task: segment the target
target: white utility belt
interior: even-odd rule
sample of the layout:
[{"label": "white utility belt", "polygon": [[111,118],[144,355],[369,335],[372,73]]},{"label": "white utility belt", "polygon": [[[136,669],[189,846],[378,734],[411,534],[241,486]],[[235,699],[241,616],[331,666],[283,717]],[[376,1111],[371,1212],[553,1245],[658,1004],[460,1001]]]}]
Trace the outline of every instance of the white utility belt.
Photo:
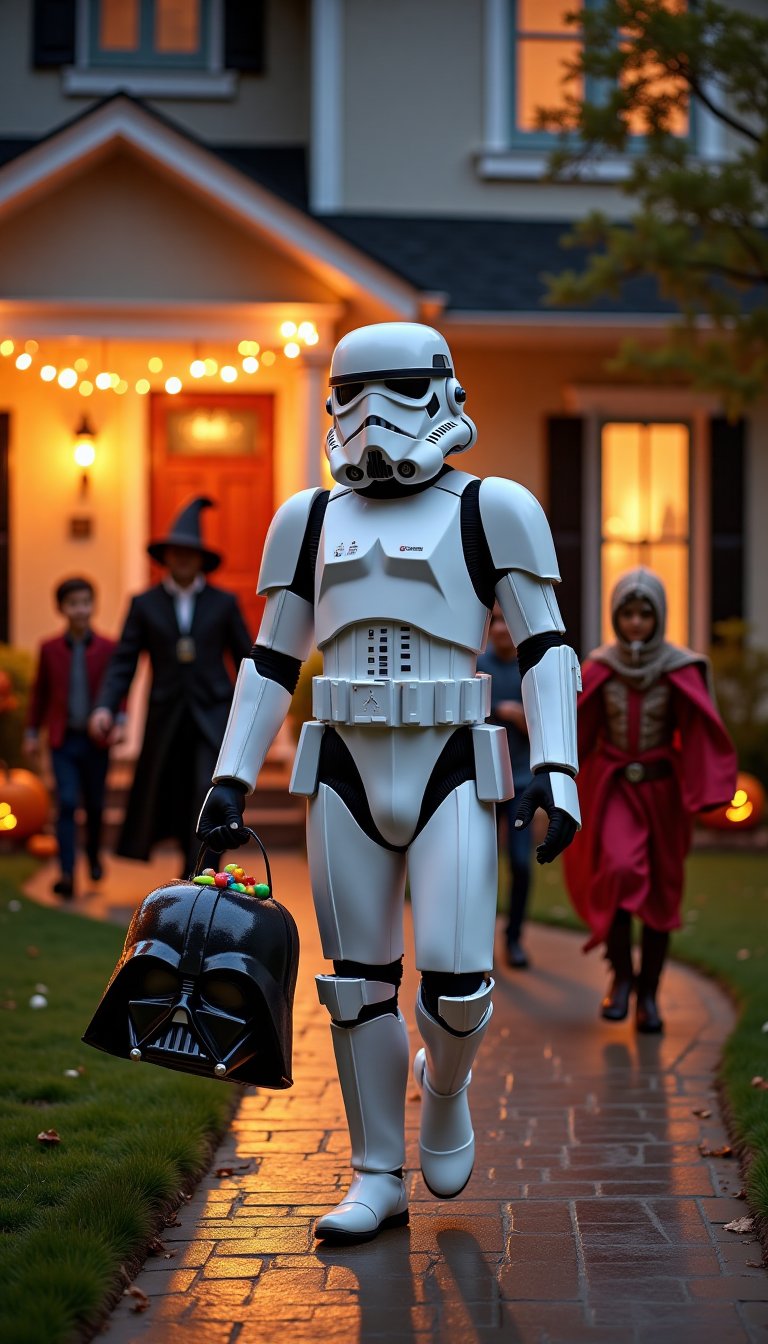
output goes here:
[{"label": "white utility belt", "polygon": [[460,679],[419,680],[403,679],[381,679],[351,680],[343,678],[313,677],[312,705],[314,718],[322,723],[352,726],[366,725],[386,727],[482,724],[490,713],[491,681],[486,673],[478,673],[475,677]]}]

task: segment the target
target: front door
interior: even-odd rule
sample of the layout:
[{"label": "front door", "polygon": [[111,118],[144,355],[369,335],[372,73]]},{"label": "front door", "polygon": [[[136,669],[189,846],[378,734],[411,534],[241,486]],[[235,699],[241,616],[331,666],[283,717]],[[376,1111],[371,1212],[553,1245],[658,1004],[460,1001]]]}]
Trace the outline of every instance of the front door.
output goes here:
[{"label": "front door", "polygon": [[208,496],[217,506],[201,514],[203,541],[224,556],[222,564],[213,577],[216,584],[236,592],[250,630],[255,639],[264,602],[254,592],[265,538],[274,509],[273,494],[273,399],[272,395],[206,394],[189,393],[173,396],[157,394],[151,400],[151,537],[163,537],[179,509],[195,496]]}]

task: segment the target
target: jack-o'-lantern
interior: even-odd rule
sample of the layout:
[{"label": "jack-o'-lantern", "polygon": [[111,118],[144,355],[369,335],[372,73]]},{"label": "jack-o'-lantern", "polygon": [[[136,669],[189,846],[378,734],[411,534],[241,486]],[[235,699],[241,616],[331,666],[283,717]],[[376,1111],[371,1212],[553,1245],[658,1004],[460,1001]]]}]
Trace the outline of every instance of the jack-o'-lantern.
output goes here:
[{"label": "jack-o'-lantern", "polygon": [[46,821],[49,809],[49,798],[46,788],[38,777],[26,769],[9,769],[5,763],[0,761],[0,837],[22,840],[40,830]]},{"label": "jack-o'-lantern", "polygon": [[765,792],[761,783],[755,776],[740,771],[737,778],[737,786],[733,797],[727,805],[710,812],[702,813],[698,818],[701,824],[709,828],[728,831],[752,829],[760,823],[763,817],[765,806]]}]

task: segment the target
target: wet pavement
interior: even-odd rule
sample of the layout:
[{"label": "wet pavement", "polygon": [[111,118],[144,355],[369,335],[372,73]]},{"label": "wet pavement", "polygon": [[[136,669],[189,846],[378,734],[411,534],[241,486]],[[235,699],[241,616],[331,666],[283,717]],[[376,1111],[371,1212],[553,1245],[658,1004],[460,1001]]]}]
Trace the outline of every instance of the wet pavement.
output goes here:
[{"label": "wet pavement", "polygon": [[[533,964],[527,973],[498,968],[494,1018],[474,1072],[471,1096],[478,1150],[474,1175],[459,1200],[437,1202],[422,1183],[417,1158],[418,1092],[409,1086],[407,1114],[411,1224],[358,1247],[323,1247],[312,1236],[314,1217],[338,1201],[348,1182],[348,1141],[333,1063],[327,1015],[318,1005],[312,976],[322,963],[303,857],[280,852],[272,856],[276,896],[292,908],[303,938],[295,1018],[294,1087],[285,1093],[247,1091],[211,1171],[162,1237],[171,1258],[151,1257],[135,1282],[151,1303],[140,1315],[132,1310],[136,1298],[124,1297],[104,1334],[111,1344],[261,1344],[281,1333],[293,1341],[503,1341],[507,1344],[647,1344],[753,1344],[768,1340],[768,1280],[755,1237],[725,1231],[726,1222],[747,1216],[734,1159],[701,1154],[726,1143],[714,1086],[714,1069],[735,1015],[717,986],[680,966],[669,965],[663,985],[664,1038],[637,1037],[630,1024],[606,1024],[596,1016],[606,972],[598,955],[582,956],[578,936],[532,925],[527,936]],[[80,898],[76,910],[124,922],[141,895],[175,871],[172,854],[148,866],[114,861],[99,894]],[[408,945],[401,1003],[417,1048],[412,1008],[417,982]],[[51,876],[42,870],[29,887],[45,900]],[[222,1167],[235,1168],[231,1177],[213,1174]]]}]

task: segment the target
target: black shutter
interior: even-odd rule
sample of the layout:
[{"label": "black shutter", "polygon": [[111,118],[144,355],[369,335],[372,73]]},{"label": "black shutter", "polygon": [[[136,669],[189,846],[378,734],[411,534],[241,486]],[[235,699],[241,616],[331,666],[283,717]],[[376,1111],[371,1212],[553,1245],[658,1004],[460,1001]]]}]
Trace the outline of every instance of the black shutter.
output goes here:
[{"label": "black shutter", "polygon": [[225,18],[225,67],[251,73],[263,73],[265,64],[264,56],[265,50],[264,30],[265,8],[263,0],[225,0],[224,8]]},{"label": "black shutter", "polygon": [[547,421],[547,436],[549,501],[548,514],[557,553],[562,581],[556,594],[566,626],[568,641],[582,657],[582,544],[583,434],[583,422],[580,417],[552,416]]},{"label": "black shutter", "polygon": [[33,22],[33,64],[37,67],[52,67],[73,63],[75,58],[75,34],[76,0],[35,0]]},{"label": "black shutter", "polygon": [[9,643],[9,452],[9,414],[0,412],[0,643]]},{"label": "black shutter", "polygon": [[711,551],[711,622],[744,617],[745,423],[742,419],[732,423],[721,417],[714,417],[710,422]]}]

